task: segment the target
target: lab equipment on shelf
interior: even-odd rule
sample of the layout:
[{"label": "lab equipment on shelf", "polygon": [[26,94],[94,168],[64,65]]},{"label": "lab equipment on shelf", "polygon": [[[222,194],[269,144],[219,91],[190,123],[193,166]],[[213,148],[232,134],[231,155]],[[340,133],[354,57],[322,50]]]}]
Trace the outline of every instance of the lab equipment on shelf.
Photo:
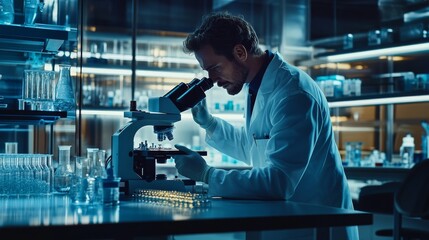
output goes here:
[{"label": "lab equipment on shelf", "polygon": [[361,94],[361,89],[362,81],[359,79],[355,78],[353,79],[345,79],[343,82],[343,96],[360,96]]},{"label": "lab equipment on shelf", "polygon": [[361,165],[362,151],[362,142],[346,142],[346,151],[345,162],[348,163],[352,164],[354,166],[359,166]]},{"label": "lab equipment on shelf", "polygon": [[55,103],[54,101],[55,110],[60,111],[67,111],[69,116],[74,116],[75,114],[76,103],[75,98],[75,92],[73,86],[72,78],[70,74],[70,65],[60,64],[59,76],[56,88]]},{"label": "lab equipment on shelf", "polygon": [[54,111],[54,102],[56,94],[56,84],[55,73],[54,71],[32,70],[24,70],[24,78],[22,84],[22,99],[23,103],[20,106],[21,110],[31,110],[50,111]]},{"label": "lab equipment on shelf", "polygon": [[5,153],[8,154],[17,154],[18,152],[18,143],[16,142],[5,142]]},{"label": "lab equipment on shelf", "polygon": [[401,164],[406,167],[411,167],[411,166],[414,162],[413,163],[414,155],[414,150],[415,148],[414,139],[411,134],[408,133],[402,140],[402,144],[400,148],[400,164]]},{"label": "lab equipment on shelf", "polygon": [[44,7],[44,1],[42,0],[24,0],[24,25],[33,25],[34,23],[38,12],[42,12]]},{"label": "lab equipment on shelf", "polygon": [[341,75],[330,75],[326,76],[320,76],[316,78],[316,81],[318,85],[326,97],[341,97],[343,94],[343,83],[345,79],[345,77]]},{"label": "lab equipment on shelf", "polygon": [[0,0],[0,24],[12,24],[14,21],[14,0]]}]

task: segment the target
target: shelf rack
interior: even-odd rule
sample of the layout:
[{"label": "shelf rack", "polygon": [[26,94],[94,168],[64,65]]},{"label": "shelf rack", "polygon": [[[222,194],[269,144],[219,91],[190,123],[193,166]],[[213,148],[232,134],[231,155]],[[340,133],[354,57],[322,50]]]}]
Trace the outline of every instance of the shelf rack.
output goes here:
[{"label": "shelf rack", "polygon": [[0,25],[0,50],[7,51],[32,52],[52,53],[56,53],[65,41],[75,41],[77,38],[77,29],[66,26],[41,24],[38,24],[27,26],[16,24],[12,24],[8,25]]},{"label": "shelf rack", "polygon": [[61,111],[40,111],[18,110],[9,110],[0,110],[0,124],[15,124],[38,125],[43,125],[52,124],[56,121],[61,118],[67,118],[67,112]]}]

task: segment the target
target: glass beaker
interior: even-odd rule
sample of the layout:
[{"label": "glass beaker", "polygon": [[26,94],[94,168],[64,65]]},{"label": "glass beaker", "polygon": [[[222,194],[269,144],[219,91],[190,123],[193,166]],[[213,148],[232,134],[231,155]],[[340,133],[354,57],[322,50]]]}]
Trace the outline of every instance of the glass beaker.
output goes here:
[{"label": "glass beaker", "polygon": [[14,20],[14,1],[12,0],[0,0],[0,24],[12,24]]},{"label": "glass beaker", "polygon": [[34,24],[35,19],[37,15],[38,6],[39,0],[24,0],[24,25],[30,25]]},{"label": "glass beaker", "polygon": [[59,148],[59,164],[56,170],[55,169],[54,180],[54,187],[57,192],[64,193],[68,193],[72,184],[74,173],[71,166],[70,161],[70,152],[71,146],[69,145],[60,145]]},{"label": "glass beaker", "polygon": [[70,74],[71,65],[61,64],[59,66],[60,70],[59,71],[59,78],[57,83],[56,90],[55,94],[56,94],[54,105],[55,106],[55,110],[60,111],[66,111],[70,114],[75,115],[74,111],[76,106],[75,99],[75,91],[74,93],[72,78]]},{"label": "glass beaker", "polygon": [[5,153],[8,154],[17,154],[18,152],[18,143],[16,142],[5,142]]}]

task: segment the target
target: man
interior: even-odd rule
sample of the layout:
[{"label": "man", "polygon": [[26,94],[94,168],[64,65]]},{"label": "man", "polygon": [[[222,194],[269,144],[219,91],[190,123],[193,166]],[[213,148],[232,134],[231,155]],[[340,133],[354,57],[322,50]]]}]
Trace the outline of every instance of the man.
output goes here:
[{"label": "man", "polygon": [[[352,203],[339,152],[334,139],[328,104],[325,97],[312,78],[299,69],[285,62],[279,54],[261,50],[257,36],[251,25],[242,18],[225,13],[214,13],[205,17],[200,27],[188,36],[184,43],[185,52],[194,53],[201,67],[208,72],[208,76],[231,95],[244,91],[248,94],[248,107],[245,112],[246,125],[238,129],[223,120],[212,116],[208,111],[204,100],[192,108],[193,120],[206,130],[206,142],[216,149],[238,160],[250,164],[253,168],[246,170],[223,170],[208,166],[201,156],[181,145],[175,145],[179,149],[189,154],[175,157],[176,168],[180,174],[195,180],[208,183],[209,195],[227,198],[256,199],[277,199],[323,205],[349,209],[353,209]],[[357,227],[337,228],[333,233],[334,239],[358,239]],[[312,239],[312,230],[290,231],[279,239]]]}]

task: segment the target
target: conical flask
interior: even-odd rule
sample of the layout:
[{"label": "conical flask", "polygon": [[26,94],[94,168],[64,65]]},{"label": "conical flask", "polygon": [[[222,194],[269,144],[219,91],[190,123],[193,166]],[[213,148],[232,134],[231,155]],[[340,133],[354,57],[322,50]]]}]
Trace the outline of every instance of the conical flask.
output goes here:
[{"label": "conical flask", "polygon": [[72,184],[72,181],[74,173],[71,167],[70,162],[70,152],[71,146],[69,145],[61,145],[57,148],[59,148],[59,164],[55,171],[54,176],[54,188],[57,192],[62,193],[68,193]]},{"label": "conical flask", "polygon": [[59,76],[56,88],[55,100],[54,104],[55,110],[60,111],[67,111],[69,115],[75,115],[76,104],[75,99],[75,92],[73,88],[72,78],[70,74],[70,65],[60,64],[59,67]]}]

